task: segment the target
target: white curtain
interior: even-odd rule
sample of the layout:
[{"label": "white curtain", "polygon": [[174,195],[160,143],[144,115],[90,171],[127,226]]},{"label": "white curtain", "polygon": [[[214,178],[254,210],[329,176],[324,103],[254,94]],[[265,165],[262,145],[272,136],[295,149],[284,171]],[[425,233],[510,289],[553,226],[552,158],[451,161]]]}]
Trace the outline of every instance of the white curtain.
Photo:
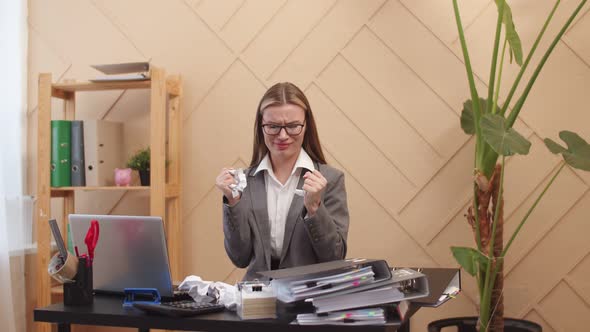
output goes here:
[{"label": "white curtain", "polygon": [[24,203],[27,199],[23,195],[24,189],[26,129],[26,104],[27,22],[27,0],[0,0],[0,144],[0,292],[2,300],[0,302],[0,330],[9,332],[26,330],[24,302],[24,258],[25,238],[30,237],[22,232],[26,227],[24,215],[30,215],[32,204]]}]

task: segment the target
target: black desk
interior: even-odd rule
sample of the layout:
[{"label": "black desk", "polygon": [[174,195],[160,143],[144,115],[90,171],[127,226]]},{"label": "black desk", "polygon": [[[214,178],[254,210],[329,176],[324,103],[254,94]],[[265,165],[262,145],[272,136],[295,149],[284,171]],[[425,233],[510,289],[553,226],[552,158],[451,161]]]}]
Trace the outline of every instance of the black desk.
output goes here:
[{"label": "black desk", "polygon": [[127,327],[138,328],[140,332],[155,329],[201,331],[238,331],[242,332],[289,331],[304,331],[308,332],[323,331],[357,331],[392,332],[398,330],[399,324],[393,323],[383,326],[308,326],[292,325],[288,322],[276,319],[256,320],[242,320],[233,312],[226,311],[218,313],[207,314],[184,318],[177,318],[146,314],[135,308],[126,308],[122,306],[122,297],[95,295],[93,306],[64,307],[63,303],[54,304],[34,311],[34,321],[57,323],[59,332],[70,332],[70,324]]},{"label": "black desk", "polygon": [[[53,323],[57,323],[59,332],[70,332],[70,324],[109,326],[137,328],[143,332],[152,329],[201,331],[223,331],[258,332],[273,331],[338,332],[345,331],[390,332],[406,330],[410,331],[407,324],[400,328],[400,323],[393,322],[380,326],[331,326],[327,325],[305,326],[291,324],[287,321],[278,319],[256,320],[240,320],[236,313],[228,311],[202,315],[186,318],[177,318],[153,315],[149,315],[136,308],[127,308],[122,306],[123,298],[115,296],[95,295],[94,302],[91,306],[71,306],[65,307],[62,302],[34,310],[34,321]],[[432,299],[437,299],[441,291],[432,292],[435,284],[443,282],[445,278],[441,276],[457,269],[426,269],[423,271],[429,278]],[[420,305],[412,303],[406,316],[407,320],[419,309]]]}]

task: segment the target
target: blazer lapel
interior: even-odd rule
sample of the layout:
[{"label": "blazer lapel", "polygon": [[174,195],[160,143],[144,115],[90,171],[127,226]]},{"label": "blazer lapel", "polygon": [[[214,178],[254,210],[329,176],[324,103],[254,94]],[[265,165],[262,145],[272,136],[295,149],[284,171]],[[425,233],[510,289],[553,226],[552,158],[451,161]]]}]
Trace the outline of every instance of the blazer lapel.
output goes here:
[{"label": "blazer lapel", "polygon": [[270,244],[270,229],[268,213],[266,188],[265,183],[264,172],[260,172],[255,175],[250,175],[254,177],[250,187],[250,196],[255,217],[263,246],[267,268],[270,269],[270,262],[271,260],[270,255],[271,251]]},{"label": "blazer lapel", "polygon": [[[293,233],[296,224],[299,218],[302,218],[301,213],[303,209],[304,203],[304,198],[298,195],[294,195],[288,214],[285,227],[284,237],[283,244],[280,261],[282,262],[287,252]],[[300,175],[300,177],[297,185],[297,189],[301,189],[303,185],[304,181],[303,175],[309,170],[303,169]]]}]

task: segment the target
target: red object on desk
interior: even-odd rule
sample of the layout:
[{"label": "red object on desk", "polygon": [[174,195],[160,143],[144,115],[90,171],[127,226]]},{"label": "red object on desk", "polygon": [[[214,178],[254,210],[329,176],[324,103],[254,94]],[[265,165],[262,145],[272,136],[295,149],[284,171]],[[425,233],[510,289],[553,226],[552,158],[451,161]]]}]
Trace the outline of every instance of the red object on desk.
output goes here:
[{"label": "red object on desk", "polygon": [[92,265],[92,263],[94,256],[94,251],[96,247],[98,241],[99,235],[99,224],[97,220],[92,220],[91,223],[90,227],[87,233],[84,241],[87,247],[88,253],[88,259],[87,263],[88,266]]}]

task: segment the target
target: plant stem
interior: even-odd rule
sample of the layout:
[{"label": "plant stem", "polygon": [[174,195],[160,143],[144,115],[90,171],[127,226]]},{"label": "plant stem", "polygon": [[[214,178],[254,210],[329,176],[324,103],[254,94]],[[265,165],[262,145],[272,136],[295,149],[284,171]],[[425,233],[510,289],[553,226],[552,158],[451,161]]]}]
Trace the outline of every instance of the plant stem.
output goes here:
[{"label": "plant stem", "polygon": [[507,124],[510,129],[516,120],[529,93],[537,78],[548,58],[559,41],[581,9],[588,0],[582,0],[581,2],[557,35],[548,49],[541,60],[532,76],[529,81],[523,93],[510,113],[507,119]]},{"label": "plant stem", "polygon": [[557,0],[550,14],[546,20],[533,45],[530,51],[515,80],[507,97],[501,110],[500,115],[504,116],[505,113],[516,90],[525,71],[533,56],[540,41],[556,10],[559,5],[561,0]]},{"label": "plant stem", "polygon": [[479,205],[477,192],[478,188],[477,189],[477,184],[474,183],[474,204],[475,212],[474,210],[475,216],[475,224],[476,240],[478,248],[478,251],[482,252],[481,234],[480,231],[479,210]]},{"label": "plant stem", "polygon": [[488,96],[486,105],[487,105],[485,113],[490,113],[491,109],[492,110],[490,101],[493,99],[496,71],[497,58],[498,54],[499,43],[502,27],[502,22],[504,14],[505,0],[500,0],[499,11],[494,42],[494,49],[493,49],[489,80],[488,89]]},{"label": "plant stem", "polygon": [[498,190],[498,197],[495,208],[494,217],[490,239],[488,261],[485,278],[483,298],[481,298],[480,309],[480,315],[481,325],[480,331],[485,331],[490,320],[491,295],[494,284],[495,283],[496,273],[492,273],[492,264],[495,260],[493,248],[494,248],[495,236],[497,223],[499,216],[500,208],[502,197],[504,176],[505,160],[505,156],[502,155],[500,182]]},{"label": "plant stem", "polygon": [[505,55],[505,51],[508,40],[506,38],[503,46],[502,53],[499,70],[497,82],[496,81],[495,95],[493,101],[492,110],[492,114],[495,114],[497,108],[499,95],[501,79],[502,77],[503,66]]},{"label": "plant stem", "polygon": [[562,170],[566,164],[563,160],[561,166],[551,179],[534,203],[529,209],[516,229],[513,233],[509,241],[503,251],[501,257],[504,258],[507,252],[515,238],[532,212],[545,194],[548,189],[553,183],[556,178]]},{"label": "plant stem", "polygon": [[[455,17],[460,39],[466,70],[471,96],[474,115],[474,121],[476,137],[476,156],[478,156],[478,151],[482,151],[483,147],[483,142],[481,130],[479,123],[481,116],[481,112],[478,93],[475,85],[474,78],[466,43],[458,6],[457,4],[457,0],[453,0],[453,4]],[[478,169],[481,161],[476,159],[476,169]]]}]

